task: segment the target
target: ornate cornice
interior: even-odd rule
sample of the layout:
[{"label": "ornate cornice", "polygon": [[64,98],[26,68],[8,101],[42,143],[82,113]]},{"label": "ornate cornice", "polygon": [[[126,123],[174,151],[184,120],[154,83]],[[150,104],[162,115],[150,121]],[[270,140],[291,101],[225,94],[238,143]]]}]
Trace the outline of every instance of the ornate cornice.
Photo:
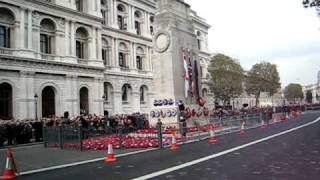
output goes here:
[{"label": "ornate cornice", "polygon": [[84,75],[88,75],[93,77],[97,77],[98,76],[103,77],[104,69],[103,67],[96,67],[85,65],[72,64],[68,63],[60,62],[48,61],[37,59],[33,59],[25,58],[10,56],[0,55],[0,69],[5,69],[23,71],[31,71],[47,73],[65,74]]}]

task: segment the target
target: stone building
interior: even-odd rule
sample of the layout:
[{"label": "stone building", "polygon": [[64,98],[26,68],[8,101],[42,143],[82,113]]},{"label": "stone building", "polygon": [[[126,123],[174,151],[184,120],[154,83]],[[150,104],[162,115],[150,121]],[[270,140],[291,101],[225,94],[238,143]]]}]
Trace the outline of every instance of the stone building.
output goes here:
[{"label": "stone building", "polygon": [[[78,116],[81,112],[102,115],[106,111],[110,113],[148,112],[153,104],[153,99],[158,95],[154,93],[154,69],[159,68],[153,65],[153,38],[155,31],[155,14],[158,10],[155,0],[0,0],[0,119],[7,119],[14,118],[18,119],[35,118],[37,112],[37,117],[62,116],[66,110],[70,116]],[[210,26],[191,9],[189,13],[197,41],[203,86],[202,92],[205,96],[210,93],[206,85],[207,73],[207,65],[209,60],[208,43],[208,30]]]}]

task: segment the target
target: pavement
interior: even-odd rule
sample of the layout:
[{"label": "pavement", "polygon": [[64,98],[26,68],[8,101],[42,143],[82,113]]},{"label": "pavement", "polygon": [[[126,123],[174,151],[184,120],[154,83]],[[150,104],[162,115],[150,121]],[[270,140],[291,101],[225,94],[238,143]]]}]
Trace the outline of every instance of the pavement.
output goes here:
[{"label": "pavement", "polygon": [[[65,168],[19,176],[18,179],[30,179],[34,180],[51,179],[75,179],[79,180],[86,179],[110,179],[114,180],[131,179],[135,178],[140,179],[149,179],[144,175],[156,174],[156,176],[148,176],[152,179],[181,179],[185,180],[204,179],[281,179],[288,179],[292,180],[299,179],[318,180],[320,176],[320,121],[313,124],[304,125],[315,120],[320,116],[320,112],[312,112],[304,115],[296,119],[270,125],[265,129],[257,128],[248,130],[244,136],[234,133],[218,137],[218,143],[214,145],[209,144],[207,140],[197,142],[183,145],[176,152],[169,149],[163,149],[150,151],[117,158],[116,162],[110,164],[100,161]],[[104,152],[99,153],[95,152],[78,152],[65,150],[51,149],[45,149],[45,151],[40,146],[38,152],[31,148],[25,154],[23,149],[15,149],[15,158],[20,164],[22,159],[28,159],[27,164],[33,164],[42,163],[43,159],[41,157],[33,159],[35,153],[47,153],[47,161],[54,159],[55,165],[71,162],[72,158],[86,159],[104,156]],[[276,135],[274,134],[280,135],[263,141],[259,140]],[[208,157],[215,157],[204,161],[198,160]],[[232,151],[229,150],[241,146],[245,147]],[[306,126],[299,129],[292,129],[302,125]],[[18,151],[22,151],[19,158],[16,155]],[[57,157],[60,153],[65,158]],[[251,146],[242,146],[249,143]],[[290,129],[293,132],[285,132]],[[256,141],[259,143],[251,143]]]},{"label": "pavement", "polygon": [[[48,168],[53,166],[57,166],[66,164],[79,162],[93,159],[102,158],[107,154],[103,151],[86,151],[66,150],[62,150],[58,148],[44,148],[43,145],[35,145],[33,146],[29,146],[13,148],[12,149],[17,168],[19,172],[24,172],[44,168]],[[0,151],[0,166],[1,172],[5,167],[5,148]],[[137,151],[137,149],[123,149],[121,150],[115,150],[115,153],[119,155],[131,152]]]}]

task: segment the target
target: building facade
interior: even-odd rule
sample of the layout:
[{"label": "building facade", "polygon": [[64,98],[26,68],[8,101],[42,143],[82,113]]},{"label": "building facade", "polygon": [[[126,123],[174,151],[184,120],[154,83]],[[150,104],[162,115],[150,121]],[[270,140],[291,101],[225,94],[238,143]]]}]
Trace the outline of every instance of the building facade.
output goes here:
[{"label": "building facade", "polygon": [[[110,114],[117,113],[148,112],[153,105],[153,99],[158,95],[153,92],[154,83],[153,79],[155,67],[152,62],[155,15],[157,8],[155,1],[151,0],[0,0],[0,119],[32,119],[36,117],[62,116],[67,111],[71,117],[84,113],[103,115],[106,110]],[[190,15],[197,38],[203,87],[201,92],[205,96],[210,95],[207,83],[207,67],[209,62],[208,41],[208,30],[210,26],[200,17],[194,11],[190,11]]]}]

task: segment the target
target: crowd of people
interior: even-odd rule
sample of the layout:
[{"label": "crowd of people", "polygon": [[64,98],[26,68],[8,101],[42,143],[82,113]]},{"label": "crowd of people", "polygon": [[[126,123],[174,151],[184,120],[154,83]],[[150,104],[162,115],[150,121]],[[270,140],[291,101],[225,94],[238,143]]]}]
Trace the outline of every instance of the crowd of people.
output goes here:
[{"label": "crowd of people", "polygon": [[[60,126],[77,126],[81,125],[84,130],[98,131],[105,132],[106,128],[113,129],[122,129],[122,132],[130,132],[141,129],[148,128],[149,126],[148,115],[140,113],[135,113],[131,114],[118,114],[110,116],[84,115],[79,116],[70,118],[66,117],[58,117],[44,118],[40,120],[26,120],[22,121],[18,120],[0,120],[0,147],[3,147],[5,145],[10,145],[23,144],[33,142],[38,142],[42,141],[43,126],[47,127]],[[240,115],[253,114],[263,112],[264,115],[267,116],[273,113],[289,113],[295,110],[300,110],[304,111],[304,106],[283,106],[281,107],[275,107],[257,108],[257,107],[237,109],[225,109],[220,107],[210,110],[210,117],[222,117]]]},{"label": "crowd of people", "polygon": [[2,147],[5,145],[9,145],[7,146],[13,145],[30,143],[34,141],[35,142],[40,142],[42,139],[42,125],[41,121],[27,120],[23,121],[15,120],[9,120],[3,121],[5,120],[0,120],[0,147]]}]

